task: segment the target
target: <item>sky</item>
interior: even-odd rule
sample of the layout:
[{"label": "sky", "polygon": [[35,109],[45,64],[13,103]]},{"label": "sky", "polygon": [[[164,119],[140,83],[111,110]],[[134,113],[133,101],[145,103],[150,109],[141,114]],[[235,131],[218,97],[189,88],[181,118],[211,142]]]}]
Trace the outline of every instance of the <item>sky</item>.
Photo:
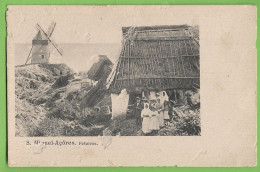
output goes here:
[{"label": "sky", "polygon": [[[135,6],[129,5],[131,6],[8,6],[7,21],[12,28],[8,29],[8,33],[12,35],[16,43],[30,43],[37,32],[36,25],[38,23],[46,30],[52,21],[55,21],[57,24],[52,37],[56,42],[65,43],[120,43],[122,39],[122,32],[121,30],[122,26],[136,26],[169,25],[188,24],[192,25],[197,24],[198,20],[190,10],[185,11],[183,7],[173,6],[151,6],[147,7],[143,6]],[[197,10],[196,7],[191,9]]]},{"label": "sky", "polygon": [[[117,59],[116,55],[120,53],[120,47],[122,39],[122,26],[142,26],[165,25],[179,25],[183,24],[194,25],[198,25],[200,8],[195,6],[191,8],[187,6],[135,6],[131,5],[127,6],[80,6],[39,6],[35,5],[27,6],[28,5],[18,6],[13,5],[8,7],[7,16],[7,26],[8,40],[11,40],[12,44],[27,44],[27,48],[22,49],[19,45],[19,51],[16,51],[16,65],[22,64],[26,59],[29,52],[28,48],[37,32],[36,25],[37,23],[46,31],[52,21],[57,23],[54,31],[51,37],[58,45],[71,44],[73,47],[64,46],[68,48],[63,49],[63,51],[66,56],[63,59],[65,63],[77,70],[88,70],[93,62],[90,59],[94,56],[101,54],[109,55],[114,57],[108,57],[114,61]],[[77,46],[76,44],[81,44],[81,46]],[[108,48],[110,44],[112,48]]]}]

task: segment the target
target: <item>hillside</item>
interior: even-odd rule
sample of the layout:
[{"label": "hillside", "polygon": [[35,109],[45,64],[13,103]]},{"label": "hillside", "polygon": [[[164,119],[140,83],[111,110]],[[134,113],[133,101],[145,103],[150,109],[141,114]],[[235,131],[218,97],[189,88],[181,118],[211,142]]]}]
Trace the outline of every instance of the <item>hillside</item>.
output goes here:
[{"label": "hillside", "polygon": [[81,112],[79,106],[81,101],[91,88],[92,87],[81,87],[82,83],[85,83],[84,79],[75,79],[73,72],[67,65],[63,64],[33,64],[35,65],[17,66],[15,70],[16,83],[15,87],[16,97],[15,103],[16,113],[15,120],[16,118],[16,136],[50,136],[73,135],[91,135],[91,132],[97,128],[101,127],[94,125],[90,127],[84,124],[84,119],[86,118]]},{"label": "hillside", "polygon": [[[92,102],[101,100],[104,101],[109,101],[109,96],[104,91],[101,82],[95,86],[81,86],[86,83],[86,79],[78,78],[69,67],[64,64],[33,64],[35,65],[16,66],[15,73],[16,84],[15,89],[16,96],[15,103],[16,116],[15,114],[16,126],[16,130],[15,135],[19,137],[50,136],[96,136],[101,135],[106,128],[112,132],[112,135],[133,136],[143,135],[141,128],[137,127],[133,113],[127,114],[126,118],[120,118],[111,120],[111,115],[106,115],[99,112],[95,112],[90,106]],[[166,127],[161,129],[156,135],[200,135],[200,129],[199,90],[196,92],[188,91],[190,98],[186,105],[175,108],[174,112],[175,114],[173,118]],[[91,103],[86,102],[87,100]]]}]

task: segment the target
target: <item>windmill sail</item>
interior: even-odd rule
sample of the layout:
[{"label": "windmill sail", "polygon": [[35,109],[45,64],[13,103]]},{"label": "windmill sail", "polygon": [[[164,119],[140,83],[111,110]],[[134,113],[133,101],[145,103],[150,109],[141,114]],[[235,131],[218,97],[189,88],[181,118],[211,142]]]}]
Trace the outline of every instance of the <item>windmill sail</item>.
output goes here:
[{"label": "windmill sail", "polygon": [[49,37],[51,37],[56,25],[56,22],[52,22],[49,27],[47,33]]},{"label": "windmill sail", "polygon": [[62,55],[62,51],[57,45],[54,41],[53,43],[53,40],[50,39],[47,33],[43,30],[39,24],[37,24],[37,29],[43,33],[50,42],[56,49],[60,54],[61,55]]},{"label": "windmill sail", "polygon": [[57,49],[61,56],[63,54],[63,50],[62,49],[58,47],[57,43],[52,39],[51,42],[53,46]]}]

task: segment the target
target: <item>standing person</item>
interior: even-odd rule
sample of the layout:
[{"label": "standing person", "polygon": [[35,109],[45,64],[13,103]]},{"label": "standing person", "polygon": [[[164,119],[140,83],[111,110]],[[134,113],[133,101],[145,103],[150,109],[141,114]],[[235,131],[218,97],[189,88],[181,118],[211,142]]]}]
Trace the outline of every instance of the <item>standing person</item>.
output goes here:
[{"label": "standing person", "polygon": [[164,127],[165,126],[164,123],[164,119],[163,108],[160,98],[159,97],[157,98],[156,107],[158,114],[159,127]]},{"label": "standing person", "polygon": [[143,118],[142,124],[142,128],[143,134],[144,132],[146,136],[147,135],[152,132],[151,131],[149,128],[150,122],[151,121],[150,118],[152,112],[151,111],[149,108],[149,103],[144,103],[144,108],[141,113],[141,117]]},{"label": "standing person", "polygon": [[143,107],[143,103],[142,105],[141,100],[138,96],[136,99],[136,102],[134,108],[134,113],[136,121],[137,128],[139,128],[142,124],[141,111],[142,113]]},{"label": "standing person", "polygon": [[152,100],[151,107],[151,113],[150,117],[151,117],[150,121],[151,119],[150,123],[149,128],[152,132],[152,133],[157,134],[159,129],[160,129],[159,124],[158,115],[159,117],[156,107],[155,99],[153,102]]},{"label": "standing person", "polygon": [[171,100],[169,102],[169,110],[168,115],[169,113],[170,121],[172,121],[173,120],[174,110],[175,101]]},{"label": "standing person", "polygon": [[169,99],[168,95],[167,95],[166,91],[160,91],[159,93],[161,100],[162,103],[164,103],[164,101],[168,101]]},{"label": "standing person", "polygon": [[169,114],[169,102],[168,101],[164,101],[164,107],[163,116],[164,114],[165,125],[168,125],[170,118],[168,112]]}]

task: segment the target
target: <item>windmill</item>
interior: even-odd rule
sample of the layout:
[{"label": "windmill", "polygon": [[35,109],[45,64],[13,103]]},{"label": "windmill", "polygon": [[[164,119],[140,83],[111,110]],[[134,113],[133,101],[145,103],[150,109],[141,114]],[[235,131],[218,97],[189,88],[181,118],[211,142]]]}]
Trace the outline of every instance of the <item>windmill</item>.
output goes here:
[{"label": "windmill", "polygon": [[52,46],[56,49],[61,56],[62,56],[62,51],[57,45],[51,37],[55,28],[56,24],[55,22],[52,22],[49,27],[47,32],[46,33],[38,23],[35,27],[39,30],[38,31],[35,37],[33,38],[32,42],[32,46],[29,53],[26,61],[25,64],[26,65],[31,58],[31,64],[42,63],[49,63],[51,47]]}]

